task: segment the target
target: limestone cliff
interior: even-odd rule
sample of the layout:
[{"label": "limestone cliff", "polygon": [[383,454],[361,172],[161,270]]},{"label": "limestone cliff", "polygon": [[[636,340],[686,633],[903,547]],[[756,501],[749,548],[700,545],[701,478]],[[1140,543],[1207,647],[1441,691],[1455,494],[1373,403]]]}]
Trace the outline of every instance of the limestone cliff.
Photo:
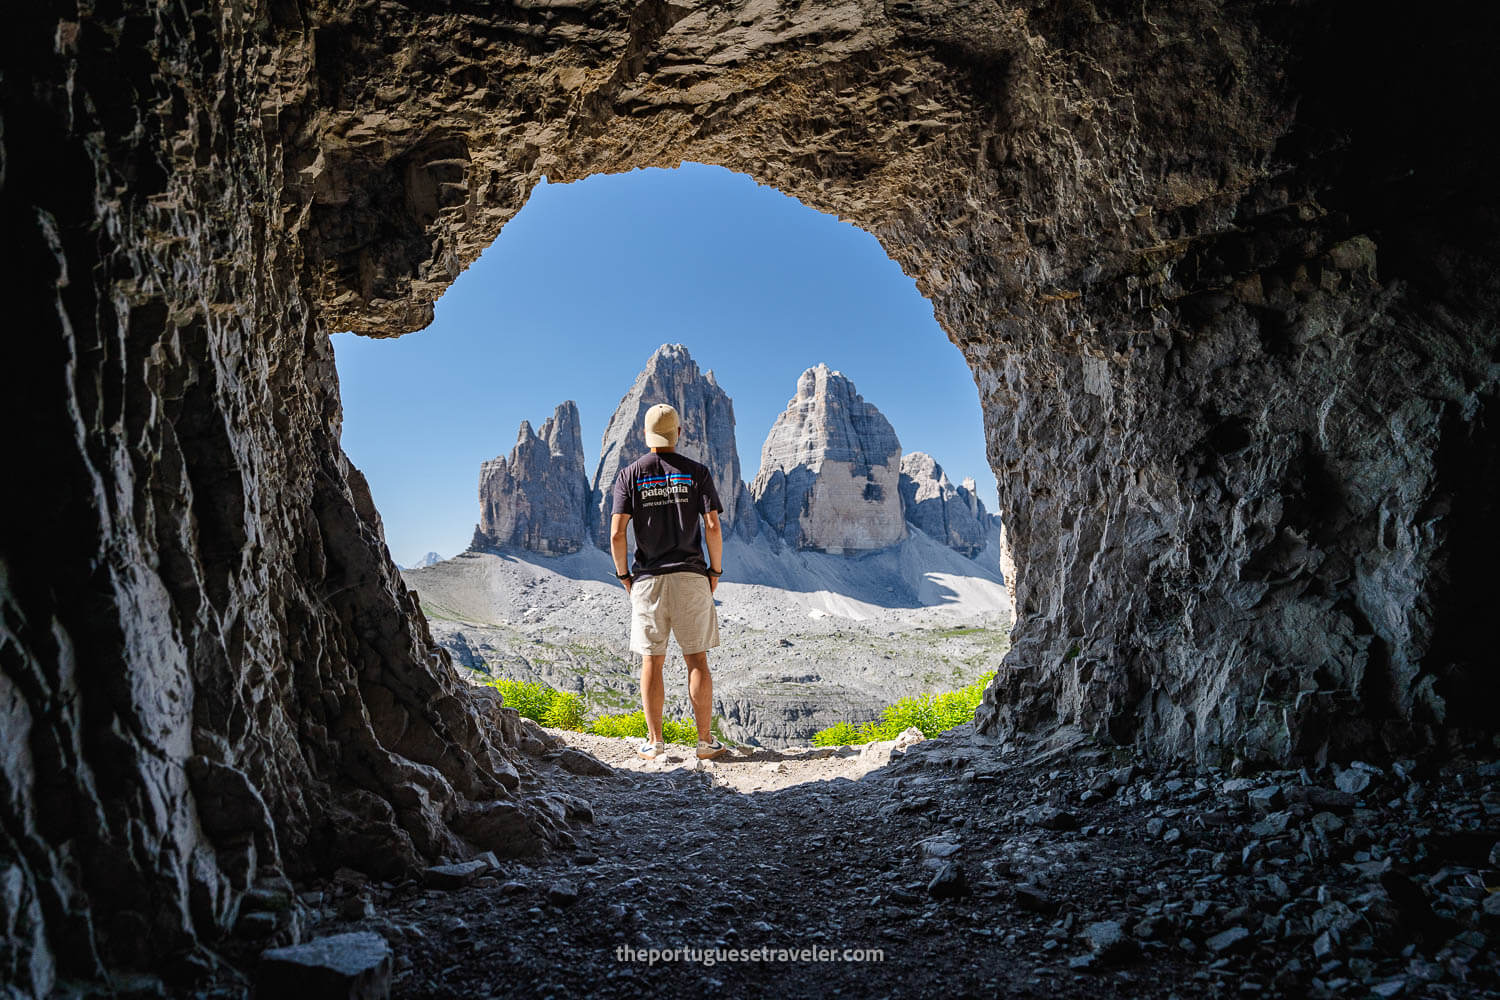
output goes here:
[{"label": "limestone cliff", "polygon": [[502,546],[512,546],[546,554],[565,554],[577,551],[591,539],[591,513],[590,492],[585,474],[579,413],[572,400],[559,404],[553,416],[545,421],[538,436],[527,421],[521,422],[517,441],[508,458],[498,458],[482,463],[479,480],[480,518],[469,550],[485,551]]},{"label": "limestone cliff", "polygon": [[593,481],[593,510],[598,513],[594,536],[599,547],[608,549],[611,491],[617,471],[647,452],[642,422],[648,408],[658,403],[669,403],[677,409],[683,425],[676,451],[709,467],[724,508],[722,519],[725,537],[754,538],[758,530],[754,509],[742,480],[734,433],[735,421],[732,400],[718,384],[712,372],[702,373],[683,345],[663,345],[655,351],[616,408],[602,437],[600,458]]},{"label": "limestone cliff", "polygon": [[851,554],[887,548],[906,536],[899,486],[901,447],[893,428],[876,407],[860,398],[851,380],[822,364],[801,373],[795,395],[773,426],[763,447],[760,469],[750,491],[768,528],[797,548]]},{"label": "limestone cliff", "polygon": [[984,548],[989,517],[974,491],[974,479],[966,478],[962,486],[956,488],[930,454],[914,452],[902,456],[900,467],[900,490],[905,518],[931,537],[972,558]]}]

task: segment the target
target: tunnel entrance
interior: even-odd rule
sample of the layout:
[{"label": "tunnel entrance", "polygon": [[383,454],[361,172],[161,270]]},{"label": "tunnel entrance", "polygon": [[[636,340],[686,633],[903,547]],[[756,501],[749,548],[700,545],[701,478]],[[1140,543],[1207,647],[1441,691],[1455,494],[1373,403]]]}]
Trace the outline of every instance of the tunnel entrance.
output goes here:
[{"label": "tunnel entrance", "polygon": [[[670,402],[687,421],[680,452],[709,466],[724,506],[726,573],[717,603],[722,645],[713,650],[716,729],[727,739],[763,745],[803,744],[833,726],[845,741],[872,739],[883,712],[900,700],[982,690],[1009,644],[1010,610],[1000,568],[1001,531],[972,374],[934,320],[930,304],[870,235],[722,168],[690,164],[535,187],[526,206],[436,305],[433,325],[399,341],[335,335],[343,410],[342,447],[366,477],[388,542],[439,643],[470,682],[497,684],[536,721],[608,732],[645,727],[639,716],[638,657],[629,652],[628,605],[604,537],[612,476],[645,449],[638,425],[647,406]],[[692,714],[676,647],[668,664],[668,717]]]}]

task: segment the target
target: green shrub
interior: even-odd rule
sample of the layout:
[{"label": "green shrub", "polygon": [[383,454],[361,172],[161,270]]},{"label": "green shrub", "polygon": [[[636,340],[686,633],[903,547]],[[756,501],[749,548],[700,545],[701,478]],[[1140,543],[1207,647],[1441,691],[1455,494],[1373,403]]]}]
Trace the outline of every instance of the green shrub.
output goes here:
[{"label": "green shrub", "polygon": [[[587,731],[599,736],[646,739],[648,731],[643,710],[626,714],[602,715],[588,724]],[[663,719],[663,737],[666,742],[694,746],[697,742],[697,727],[690,719],[673,720]]]},{"label": "green shrub", "polygon": [[698,730],[695,722],[690,719],[681,719],[677,720],[663,719],[663,735],[666,742],[696,747],[698,739]]},{"label": "green shrub", "polygon": [[638,711],[633,713],[601,715],[588,725],[588,731],[596,735],[619,738],[644,738],[648,733],[643,711]]},{"label": "green shrub", "polygon": [[839,722],[832,726],[824,729],[815,734],[812,739],[813,745],[821,747],[830,746],[854,745],[864,741],[859,739],[860,730],[847,722]]},{"label": "green shrub", "polygon": [[[487,682],[502,694],[506,705],[515,708],[523,716],[552,728],[589,732],[596,735],[621,738],[647,738],[647,728],[643,711],[623,714],[603,714],[589,723],[585,701],[577,694],[555,690],[542,683],[495,678]],[[694,746],[697,742],[697,726],[691,719],[663,719],[663,735],[666,742]]]},{"label": "green shrub", "polygon": [[584,731],[586,710],[583,700],[574,693],[557,691],[551,703],[544,713],[543,724],[553,728],[580,731]]},{"label": "green shrub", "polygon": [[996,675],[993,671],[983,675],[967,687],[952,692],[903,697],[883,710],[880,719],[864,723],[857,728],[846,722],[841,722],[818,732],[812,739],[815,746],[858,745],[878,740],[894,739],[907,728],[916,727],[927,737],[933,737],[972,720],[985,690]]},{"label": "green shrub", "polygon": [[488,682],[503,695],[505,704],[515,709],[523,716],[550,727],[581,731],[584,727],[585,708],[582,699],[574,693],[558,691],[538,682],[527,682],[496,678]]},{"label": "green shrub", "polygon": [[539,683],[518,681],[500,678],[494,678],[489,681],[490,685],[500,692],[506,706],[514,708],[523,716],[541,722],[547,706],[550,701],[551,689]]}]

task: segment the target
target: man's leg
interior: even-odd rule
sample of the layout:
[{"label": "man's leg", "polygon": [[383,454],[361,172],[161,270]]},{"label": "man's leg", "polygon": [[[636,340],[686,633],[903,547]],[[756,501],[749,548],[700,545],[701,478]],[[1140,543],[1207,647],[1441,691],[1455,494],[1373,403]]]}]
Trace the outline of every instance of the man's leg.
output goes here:
[{"label": "man's leg", "polygon": [[662,721],[664,698],[663,667],[667,656],[644,654],[642,658],[640,681],[643,709],[648,730],[648,737],[653,742],[663,742]]},{"label": "man's leg", "polygon": [[662,615],[663,609],[660,599],[663,579],[659,577],[647,577],[636,581],[631,588],[631,649],[642,655],[640,683],[643,710],[650,740],[654,743],[663,742],[662,721],[664,698],[663,668],[666,658],[668,631]]},{"label": "man's leg", "polygon": [[[710,732],[713,702],[713,684],[708,662],[707,651],[683,655],[689,672],[689,691],[700,741],[707,742],[712,739]],[[658,696],[658,719],[660,710],[661,700]],[[660,686],[660,673],[658,672],[658,683]]]}]

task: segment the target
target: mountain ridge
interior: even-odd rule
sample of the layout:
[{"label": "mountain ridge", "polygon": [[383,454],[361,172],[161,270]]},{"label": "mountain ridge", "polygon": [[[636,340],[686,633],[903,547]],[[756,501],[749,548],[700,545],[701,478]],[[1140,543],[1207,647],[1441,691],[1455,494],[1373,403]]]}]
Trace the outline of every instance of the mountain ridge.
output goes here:
[{"label": "mountain ridge", "polygon": [[570,399],[559,405],[538,436],[524,419],[512,452],[481,464],[479,487],[481,516],[468,551],[483,552],[517,548],[545,555],[574,553],[589,543],[608,551],[609,490],[619,469],[647,451],[641,424],[646,408],[665,401],[678,408],[683,428],[677,451],[710,467],[720,494],[726,538],[848,556],[892,548],[907,538],[909,523],[920,523],[927,535],[974,559],[982,549],[982,537],[999,516],[989,514],[967,478],[963,487],[954,487],[939,464],[923,451],[904,453],[895,429],[875,405],[861,397],[851,379],[821,363],[805,370],[798,378],[796,390],[766,436],[758,474],[750,485],[743,480],[736,441],[733,402],[712,371],[703,372],[682,344],[662,344],[650,357],[607,421],[592,479],[585,475],[577,404]]}]

